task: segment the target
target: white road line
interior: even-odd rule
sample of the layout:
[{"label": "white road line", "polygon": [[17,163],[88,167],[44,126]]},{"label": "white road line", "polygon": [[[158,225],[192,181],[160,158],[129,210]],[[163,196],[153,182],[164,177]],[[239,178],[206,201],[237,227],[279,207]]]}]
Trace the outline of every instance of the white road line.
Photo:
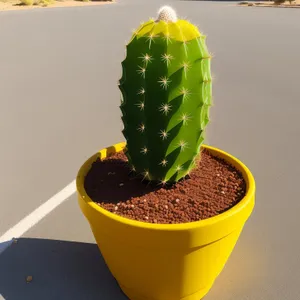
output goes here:
[{"label": "white road line", "polygon": [[76,180],[74,180],[63,189],[40,206],[31,213],[24,218],[14,226],[11,228],[0,237],[0,243],[8,241],[21,236],[41,220],[62,203],[66,200],[73,194],[76,192]]},{"label": "white road line", "polygon": [[[0,244],[0,254],[7,248],[11,245],[13,241],[11,240],[12,241],[8,241],[1,243]],[[0,296],[1,297],[1,293]],[[1,298],[0,299],[1,300]]]}]

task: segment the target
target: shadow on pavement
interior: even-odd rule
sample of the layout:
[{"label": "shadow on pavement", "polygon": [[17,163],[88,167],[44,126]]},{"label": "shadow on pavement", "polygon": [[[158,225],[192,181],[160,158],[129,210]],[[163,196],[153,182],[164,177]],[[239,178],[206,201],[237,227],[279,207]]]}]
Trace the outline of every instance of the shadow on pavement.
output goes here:
[{"label": "shadow on pavement", "polygon": [[[0,293],[5,299],[10,300],[30,299],[31,300],[51,300],[55,299],[60,300],[68,299],[77,300],[113,300],[124,300],[128,299],[122,293],[115,280],[110,273],[100,253],[96,244],[41,239],[21,238],[17,242],[12,244],[0,252]],[[26,281],[27,276],[32,276],[32,281],[28,284]]]}]

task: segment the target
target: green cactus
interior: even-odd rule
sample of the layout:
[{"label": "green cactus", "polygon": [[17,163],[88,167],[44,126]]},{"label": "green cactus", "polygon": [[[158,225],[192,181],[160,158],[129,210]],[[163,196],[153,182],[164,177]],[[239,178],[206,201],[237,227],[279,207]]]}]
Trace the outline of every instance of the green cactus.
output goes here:
[{"label": "green cactus", "polygon": [[142,175],[148,180],[164,183],[172,183],[176,182],[188,174],[195,166],[195,160],[199,157],[200,149],[204,139],[204,130],[209,121],[209,108],[211,104],[211,84],[210,61],[211,57],[205,43],[206,36],[202,35],[195,26],[185,20],[178,20],[174,11],[170,8],[164,7],[159,13],[158,21],[150,20],[141,24],[140,28],[135,32],[126,48],[127,54],[122,64],[123,71],[119,86],[122,94],[121,108],[124,127],[123,132],[127,142],[126,155],[133,170]]}]

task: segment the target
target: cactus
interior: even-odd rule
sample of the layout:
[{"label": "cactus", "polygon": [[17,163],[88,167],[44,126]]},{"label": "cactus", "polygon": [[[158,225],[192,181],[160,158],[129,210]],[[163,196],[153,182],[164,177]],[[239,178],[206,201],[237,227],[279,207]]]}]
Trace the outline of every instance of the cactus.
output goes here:
[{"label": "cactus", "polygon": [[119,86],[122,95],[120,108],[122,112],[122,120],[124,125],[123,134],[127,142],[126,155],[133,170],[148,180],[163,183],[174,183],[188,175],[196,165],[196,160],[200,155],[200,151],[204,138],[204,130],[209,121],[209,108],[211,104],[211,91],[210,56],[205,42],[206,36],[200,33],[196,26],[185,20],[178,20],[175,11],[169,7],[163,7],[159,12],[157,21],[152,19],[142,24],[134,33],[126,48],[126,56],[122,63],[122,76],[119,82]]}]

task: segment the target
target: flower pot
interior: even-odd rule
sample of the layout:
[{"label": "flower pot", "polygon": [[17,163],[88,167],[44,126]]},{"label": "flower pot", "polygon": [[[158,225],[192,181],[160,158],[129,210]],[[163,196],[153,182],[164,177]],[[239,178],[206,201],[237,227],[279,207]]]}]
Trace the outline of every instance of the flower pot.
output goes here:
[{"label": "flower pot", "polygon": [[132,300],[199,300],[205,296],[222,270],[232,251],[237,241],[245,223],[253,210],[255,194],[255,182],[251,173],[244,164],[232,156],[218,149],[207,146],[203,146],[214,155],[222,158],[235,167],[242,173],[247,185],[245,197],[236,205],[220,215],[196,222],[177,224],[154,224],[131,220],[112,213],[100,207],[90,199],[84,188],[84,180],[94,161],[99,157],[101,159],[120,151],[126,146],[124,142],[102,150],[86,161],[79,171],[77,179],[77,186],[79,205],[89,223],[99,248],[108,267],[112,274],[116,279],[124,293]]}]

